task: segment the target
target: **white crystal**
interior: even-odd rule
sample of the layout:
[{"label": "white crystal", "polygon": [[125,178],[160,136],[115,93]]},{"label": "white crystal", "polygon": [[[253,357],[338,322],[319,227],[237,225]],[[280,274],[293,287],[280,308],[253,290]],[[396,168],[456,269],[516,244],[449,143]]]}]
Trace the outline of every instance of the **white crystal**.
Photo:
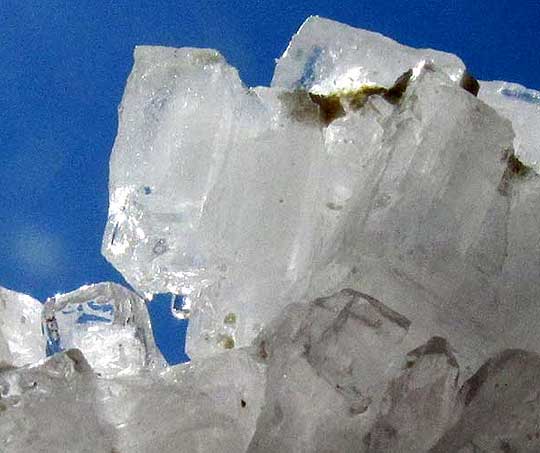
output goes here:
[{"label": "white crystal", "polygon": [[117,378],[113,380],[98,380],[99,396],[98,403],[101,415],[114,430],[114,447],[120,452],[157,453],[181,451],[186,452],[213,452],[236,453],[245,451],[255,430],[256,421],[264,401],[265,378],[264,367],[255,361],[247,350],[239,350],[226,354],[222,354],[196,363],[176,366],[159,375],[143,375]]},{"label": "white crystal", "polygon": [[150,322],[144,301],[135,294],[119,285],[110,282],[84,286],[68,294],[59,294],[48,300],[43,307],[43,321],[50,353],[71,349],[78,349],[82,351],[93,369],[103,376],[111,376],[136,373],[144,369],[163,367],[164,361],[154,342]]},{"label": "white crystal", "polygon": [[[476,82],[465,73],[463,63],[453,55],[435,51],[411,49],[379,35],[314,17],[307,20],[278,63],[271,88],[245,89],[234,70],[213,50],[138,48],[121,109],[119,133],[111,161],[111,205],[103,252],[140,293],[170,292],[187,296],[191,308],[187,350],[193,358],[248,344],[290,302],[308,300],[349,287],[374,296],[413,321],[412,334],[418,344],[438,335],[449,339],[469,373],[499,349],[534,343],[522,323],[540,319],[534,300],[539,288],[530,281],[540,268],[524,238],[535,240],[538,222],[532,208],[537,182],[516,176],[516,160],[513,156],[514,135],[511,123],[471,94]],[[513,295],[526,283],[527,292],[519,311],[512,310]],[[517,262],[526,255],[531,267],[526,279],[517,270]],[[515,235],[508,225],[526,218]],[[340,83],[345,76],[351,85]]]},{"label": "white crystal", "polygon": [[[420,343],[435,335],[444,335],[468,360],[477,361],[466,364],[475,369],[487,356],[472,357],[480,353],[493,354],[500,347],[497,343],[507,340],[515,346],[519,344],[514,335],[500,335],[498,313],[490,313],[485,301],[495,285],[505,259],[509,198],[501,193],[501,184],[506,177],[507,165],[505,155],[512,145],[513,134],[509,123],[500,118],[494,111],[460,88],[445,83],[439,72],[427,70],[410,83],[399,107],[385,122],[385,131],[378,143],[362,149],[364,162],[355,178],[358,182],[349,208],[343,210],[344,219],[341,225],[343,239],[333,261],[356,271],[337,281],[332,291],[347,286],[376,297],[411,320]],[[327,279],[324,270],[316,279]]]},{"label": "white crystal", "polygon": [[[188,350],[193,355],[220,351],[222,345],[247,345],[265,323],[273,318],[291,297],[298,298],[305,292],[312,271],[325,266],[340,245],[347,206],[364,173],[370,150],[377,154],[384,132],[384,123],[396,110],[383,100],[373,99],[360,111],[352,112],[327,128],[318,118],[318,107],[306,93],[260,88],[249,90],[242,86],[237,74],[213,51],[185,49],[137,48],[135,65],[122,102],[119,131],[111,161],[111,194],[110,213],[103,249],[104,253],[139,291],[148,294],[170,292],[188,295],[193,305]],[[384,72],[385,77],[362,82],[356,89],[375,83],[389,85],[410,65],[436,61],[455,79],[461,77],[463,64],[456,57],[436,52],[417,52],[374,34],[359,32],[364,45],[388,46],[393,55],[400,55],[401,63]],[[318,27],[330,31],[330,22],[312,18],[295,39]],[[363,64],[376,66],[375,74],[380,74],[384,61],[373,62],[369,59]],[[278,65],[278,73],[286,71],[287,61]],[[453,84],[451,78],[443,78],[443,83]],[[141,164],[133,168],[134,158]]]},{"label": "white crystal", "polygon": [[516,136],[514,140],[514,147],[516,154],[522,162],[531,167],[540,174],[540,92],[526,88],[518,84],[499,81],[482,81],[479,95],[480,99],[496,109],[498,113],[512,121],[512,126]]},{"label": "white crystal", "polygon": [[96,409],[96,389],[92,372],[80,351],[73,350],[50,358],[44,363],[0,372],[0,450],[5,453],[68,452],[76,453],[111,452],[110,444],[111,430],[102,422]]},{"label": "white crystal", "polygon": [[462,387],[460,396],[462,409],[456,412],[456,421],[429,452],[435,453],[480,451],[493,452],[497,451],[510,452],[535,452],[540,450],[540,432],[539,428],[540,418],[540,357],[536,354],[520,350],[508,350],[502,352],[485,363],[469,381]]},{"label": "white crystal", "polygon": [[[300,247],[301,241],[309,240],[315,228],[314,205],[317,187],[312,181],[319,175],[323,157],[321,133],[317,120],[317,110],[306,94],[297,95],[269,89],[249,90],[243,87],[236,72],[215,52],[187,49],[137,48],[136,63],[123,99],[119,132],[111,162],[111,203],[109,220],[104,242],[104,253],[139,291],[146,293],[169,292],[187,294],[193,301],[194,316],[191,321],[192,341],[189,352],[199,349],[220,350],[223,344],[247,345],[258,332],[261,324],[277,313],[274,302],[306,275],[313,259],[311,247]],[[136,170],[131,168],[134,158],[143,162]],[[291,113],[299,119],[290,121]]]},{"label": "white crystal", "polygon": [[398,76],[410,69],[419,68],[426,63],[433,63],[442,70],[454,81],[459,81],[463,75],[465,67],[462,61],[454,55],[429,49],[416,49],[402,45],[393,40],[378,33],[355,28],[327,19],[316,16],[308,18],[293,37],[286,51],[278,61],[272,81],[272,86],[285,88],[290,90],[302,88],[312,92],[326,94],[342,90],[354,90],[363,85],[375,85],[390,88]]},{"label": "white crystal", "polygon": [[457,420],[462,404],[458,396],[458,382],[459,368],[447,342],[439,337],[434,337],[425,344],[407,354],[407,365],[398,377],[391,381],[383,398],[381,409],[376,421],[365,440],[368,452],[427,452],[435,445],[447,427]]},{"label": "white crystal", "polygon": [[41,330],[41,316],[42,306],[40,302],[27,295],[19,293],[0,287],[0,366],[21,366],[38,361],[45,357],[45,343]]},{"label": "white crystal", "polygon": [[403,357],[410,347],[406,338],[409,321],[369,296],[345,289],[338,294],[306,304],[297,304],[287,308],[280,319],[259,337],[257,343],[258,354],[268,364],[266,398],[266,404],[259,418],[256,431],[248,451],[252,453],[279,451],[300,451],[304,452],[327,451],[360,451],[363,440],[377,416],[386,382],[398,373]]},{"label": "white crystal", "polygon": [[0,446],[5,453],[44,451],[98,452],[130,451],[136,453],[181,451],[185,452],[262,453],[279,451],[328,452],[356,451],[361,452],[447,452],[471,445],[480,445],[488,452],[503,444],[533,452],[537,446],[535,408],[538,404],[539,355],[522,351],[507,351],[490,360],[457,392],[458,364],[445,340],[436,337],[406,354],[412,340],[408,335],[409,321],[371,297],[349,289],[335,295],[306,304],[293,304],[260,335],[254,348],[228,352],[159,372],[105,378],[94,372],[80,351],[74,350],[59,353],[43,362],[20,368],[0,370]]},{"label": "white crystal", "polygon": [[0,448],[3,453],[64,452],[110,453],[127,451],[137,453],[199,452],[213,452],[234,453],[245,451],[255,429],[255,424],[263,402],[265,378],[263,367],[252,359],[247,351],[239,351],[202,361],[195,365],[181,365],[160,374],[150,373],[106,379],[95,375],[79,350],[69,350],[55,355],[44,362],[33,366],[0,372]]},{"label": "white crystal", "polygon": [[[170,293],[176,316],[190,316],[188,350],[194,362],[165,369],[153,342],[144,300],[129,291],[111,283],[88,286],[46,302],[42,318],[50,352],[78,347],[27,367],[0,371],[0,449],[10,452],[59,449],[57,437],[65,430],[63,451],[204,452],[410,452],[539,451],[538,413],[540,290],[540,177],[531,168],[538,153],[536,92],[518,86],[482,82],[482,92],[457,57],[437,51],[411,49],[379,35],[315,17],[307,20],[279,61],[271,88],[247,88],[216,50],[139,47],[120,110],[120,126],[111,161],[110,210],[102,251],[140,294]],[[84,433],[93,447],[76,436],[82,412],[89,417]],[[34,432],[58,412],[49,429]]]}]

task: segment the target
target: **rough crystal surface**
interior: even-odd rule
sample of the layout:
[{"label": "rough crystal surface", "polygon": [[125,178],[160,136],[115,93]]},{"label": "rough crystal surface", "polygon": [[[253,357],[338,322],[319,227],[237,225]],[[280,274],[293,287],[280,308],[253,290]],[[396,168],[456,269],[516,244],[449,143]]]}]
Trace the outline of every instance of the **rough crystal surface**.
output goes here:
[{"label": "rough crystal surface", "polygon": [[450,345],[442,337],[434,337],[425,344],[410,352],[407,356],[406,366],[398,377],[394,378],[389,384],[382,400],[381,409],[374,424],[365,439],[367,452],[394,452],[398,451],[415,452],[429,451],[444,433],[444,429],[455,420],[461,408],[460,402],[457,398],[459,369],[458,364],[450,349]]},{"label": "rough crystal surface", "polygon": [[468,382],[461,389],[460,396],[463,407],[459,418],[452,428],[448,430],[432,450],[433,453],[445,453],[450,451],[513,452],[533,452],[540,451],[540,384],[540,357],[536,354],[521,350],[506,350],[486,362]]},{"label": "rough crystal surface", "polygon": [[[120,127],[111,162],[111,204],[109,221],[104,241],[104,251],[136,288],[145,293],[171,292],[185,294],[194,301],[189,353],[206,349],[219,351],[234,341],[236,345],[247,345],[258,332],[262,323],[277,313],[274,301],[285,294],[307,274],[313,257],[311,248],[300,246],[313,235],[317,186],[312,183],[319,174],[323,156],[317,108],[306,95],[263,89],[248,90],[241,83],[237,73],[217,53],[203,50],[137,48],[136,61],[122,104]],[[129,163],[141,159],[142,164],[134,172]]]},{"label": "rough crystal surface", "polygon": [[53,452],[91,453],[132,452],[139,453],[184,451],[189,452],[216,452],[233,453],[245,451],[255,429],[255,423],[262,404],[265,378],[262,366],[253,360],[247,351],[236,351],[226,356],[218,356],[194,365],[181,365],[161,373],[148,373],[105,379],[94,372],[79,350],[70,350],[56,354],[43,362],[29,367],[0,371],[0,449],[6,453]]},{"label": "rough crystal surface", "polygon": [[[444,75],[432,69],[426,69],[410,82],[398,108],[388,117],[379,144],[361,148],[363,161],[349,206],[344,208],[341,229],[342,240],[332,258],[333,266],[351,270],[331,290],[350,287],[374,296],[410,319],[420,342],[436,335],[442,335],[458,348],[458,354],[473,370],[500,347],[517,347],[519,342],[513,334],[504,335],[501,326],[519,322],[507,318],[507,308],[515,302],[510,294],[505,298],[498,290],[498,280],[508,255],[509,219],[516,177],[509,169],[513,135],[510,123],[502,119],[495,111],[461,88],[447,82]],[[328,285],[327,273],[323,271],[312,280],[322,279]],[[498,300],[495,309],[490,308],[486,300]],[[534,223],[528,223],[524,229],[535,232]]]},{"label": "rough crystal surface", "polygon": [[3,453],[43,453],[67,451],[77,453],[111,452],[107,439],[110,431],[101,420],[96,410],[96,390],[92,370],[80,352],[75,349],[50,357],[46,362],[0,372],[0,448]]},{"label": "rough crystal surface", "polygon": [[233,453],[245,451],[254,432],[256,421],[263,403],[265,383],[265,371],[262,365],[256,362],[249,351],[237,350],[191,364],[179,365],[159,375],[144,375],[124,377],[113,380],[98,380],[99,397],[98,402],[100,412],[114,431],[113,446],[120,452],[126,451],[139,453],[184,451],[189,452],[216,452]]}]

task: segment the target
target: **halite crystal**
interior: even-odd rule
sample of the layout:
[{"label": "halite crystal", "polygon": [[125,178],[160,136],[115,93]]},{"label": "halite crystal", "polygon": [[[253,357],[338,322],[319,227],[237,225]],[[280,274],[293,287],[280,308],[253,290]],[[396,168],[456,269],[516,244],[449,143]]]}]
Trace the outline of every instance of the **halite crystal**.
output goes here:
[{"label": "halite crystal", "polygon": [[[315,227],[315,204],[317,188],[312,182],[320,173],[323,161],[321,133],[317,121],[318,110],[306,95],[266,89],[247,90],[241,83],[237,73],[214,52],[190,49],[165,49],[137,48],[135,67],[123,100],[120,129],[111,161],[111,208],[103,250],[136,288],[145,293],[171,292],[188,294],[197,306],[192,323],[194,344],[205,335],[211,337],[211,343],[198,348],[220,349],[217,344],[230,345],[229,337],[238,344],[247,345],[257,333],[261,323],[276,314],[274,301],[304,279],[313,259],[311,247],[301,247],[302,241],[309,241]],[[125,164],[132,161],[138,155],[142,162],[135,170]],[[229,314],[235,315],[235,323],[225,321]],[[290,122],[291,109],[298,120]]]},{"label": "halite crystal", "polygon": [[410,321],[369,296],[349,290],[345,290],[330,297],[316,300],[309,304],[295,304],[285,310],[280,321],[266,330],[258,339],[258,352],[268,365],[266,395],[266,403],[257,424],[257,430],[250,445],[249,452],[292,451],[353,451],[366,435],[378,412],[384,387],[380,385],[399,371],[401,358],[410,348],[405,340]]},{"label": "halite crystal", "polygon": [[45,344],[41,331],[41,303],[29,296],[0,287],[0,367],[7,366],[19,366],[36,362],[45,357]]},{"label": "halite crystal", "polygon": [[[410,321],[371,296],[345,289],[334,295],[305,304],[293,304],[275,321],[264,330],[251,348],[227,352],[164,370],[106,378],[93,370],[79,350],[74,349],[59,353],[38,364],[0,371],[0,445],[5,452],[64,451],[109,453],[113,451],[151,452],[173,451],[200,452],[348,451],[371,452],[446,452],[479,445],[489,452],[502,445],[533,452],[539,448],[536,417],[528,415],[538,412],[538,354],[511,349],[489,360],[460,389],[458,384],[459,366],[450,346],[443,338],[435,337],[411,350]],[[509,421],[495,424],[482,421],[495,410],[507,416]]]},{"label": "halite crystal", "polygon": [[134,293],[118,285],[111,283],[100,283],[100,284],[88,285],[70,293],[57,295],[47,300],[43,308],[43,326],[47,339],[48,354],[70,349],[78,349],[82,351],[94,371],[104,376],[113,376],[119,374],[132,374],[146,368],[161,367],[165,364],[154,342],[150,322],[144,301]]},{"label": "halite crystal", "polygon": [[[110,207],[102,251],[140,294],[170,293],[174,310],[190,319],[188,347],[193,363],[164,369],[154,344],[143,299],[113,283],[93,285],[48,300],[43,311],[44,333],[51,358],[25,367],[0,371],[0,429],[3,452],[40,451],[47,445],[59,451],[208,452],[414,452],[539,451],[538,412],[538,337],[540,281],[540,179],[535,172],[538,139],[531,125],[538,120],[537,92],[515,85],[481,82],[480,87],[457,57],[439,51],[410,49],[380,35],[315,17],[307,19],[279,61],[271,88],[247,88],[219,53],[210,49],[139,47],[121,106],[119,131],[111,160]],[[49,413],[59,413],[49,430],[38,430]],[[89,418],[81,433],[91,444],[76,436],[82,412]]]},{"label": "halite crystal", "polygon": [[391,87],[398,76],[410,69],[416,68],[424,62],[431,62],[439,68],[454,82],[459,82],[465,73],[465,64],[456,56],[448,53],[427,49],[416,49],[402,45],[378,33],[355,28],[323,18],[314,16],[308,18],[293,37],[287,49],[277,63],[272,83],[272,87],[280,87],[292,90],[300,88],[316,93],[327,94],[342,90],[355,90],[364,85]]},{"label": "halite crystal", "polygon": [[365,441],[368,452],[390,452],[403,451],[418,452],[429,451],[443,434],[446,428],[455,421],[462,405],[457,397],[459,368],[448,343],[442,337],[434,337],[425,344],[410,352],[406,357],[406,365],[401,374],[389,383],[381,404],[381,410]]},{"label": "halite crystal", "polygon": [[461,389],[459,397],[462,408],[456,421],[432,449],[432,453],[445,453],[450,451],[471,452],[477,451],[532,452],[540,451],[540,356],[520,349],[503,351],[487,361]]},{"label": "halite crystal", "polygon": [[[150,296],[154,293],[171,292],[188,296],[191,312],[187,351],[193,355],[211,354],[228,347],[248,345],[264,325],[277,315],[283,305],[300,299],[320,284],[312,275],[333,268],[339,273],[329,285],[333,291],[351,269],[363,245],[385,244],[385,235],[395,235],[399,224],[407,228],[389,242],[408,236],[405,253],[430,254],[430,248],[445,243],[447,248],[439,251],[439,261],[457,253],[452,266],[461,267],[460,257],[476,240],[505,168],[504,154],[513,144],[510,126],[458,86],[466,76],[459,58],[441,52],[412,50],[381,36],[313,17],[303,26],[279,62],[272,88],[246,89],[230,66],[215,51],[137,47],[134,67],[122,102],[119,131],[111,159],[110,214],[103,245],[103,252],[137,290]],[[351,78],[351,86],[342,85],[338,76],[355,72],[363,75]],[[470,134],[470,128],[486,127],[479,140]],[[427,230],[425,237],[415,238],[419,227]],[[463,216],[473,212],[468,225],[463,225]],[[376,225],[389,215],[383,230]],[[486,119],[474,109],[485,109]],[[235,323],[225,322],[232,313]]]},{"label": "halite crystal", "polygon": [[113,429],[114,435],[111,439],[111,445],[121,452],[155,453],[180,451],[193,452],[241,452],[246,450],[255,430],[256,421],[264,402],[265,368],[255,360],[249,351],[237,350],[199,361],[192,364],[179,365],[162,373],[120,377],[113,380],[100,380],[96,382],[99,394],[97,402],[101,415]]},{"label": "halite crystal", "polygon": [[92,370],[80,352],[75,349],[49,358],[46,362],[0,372],[0,451],[7,453],[30,453],[69,452],[86,453],[111,451],[106,440],[111,431],[101,420],[96,408],[96,390]]},{"label": "halite crystal", "polygon": [[500,115],[511,120],[516,136],[514,140],[514,147],[517,157],[540,174],[540,158],[537,145],[540,141],[540,92],[526,88],[518,84],[500,81],[482,82],[479,98],[497,110]]},{"label": "halite crystal", "polygon": [[[187,296],[191,316],[187,348],[192,357],[248,345],[264,325],[277,316],[284,305],[350,287],[372,295],[411,319],[418,342],[439,334],[450,341],[471,370],[502,347],[516,347],[525,342],[534,343],[527,331],[519,332],[522,319],[510,308],[524,281],[512,264],[514,250],[529,246],[522,239],[537,232],[535,218],[518,227],[524,231],[515,236],[510,227],[527,194],[534,198],[536,179],[524,180],[512,151],[515,140],[511,124],[463,88],[476,92],[473,81],[457,57],[437,51],[409,49],[380,35],[311,17],[295,36],[277,66],[272,88],[248,89],[241,84],[237,72],[212,50],[138,48],[121,109],[119,132],[111,160],[111,205],[103,252],[141,293],[173,292]],[[534,288],[525,295],[522,309],[538,320]],[[531,275],[538,272],[540,265],[531,262]],[[486,306],[486,300],[495,301],[496,308]],[[502,327],[514,326],[504,334]]]}]

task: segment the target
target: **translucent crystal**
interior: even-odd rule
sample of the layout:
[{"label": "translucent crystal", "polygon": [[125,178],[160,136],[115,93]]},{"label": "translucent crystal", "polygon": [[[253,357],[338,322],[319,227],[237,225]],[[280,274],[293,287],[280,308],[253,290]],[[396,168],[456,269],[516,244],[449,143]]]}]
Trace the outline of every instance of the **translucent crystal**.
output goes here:
[{"label": "translucent crystal", "polygon": [[[250,452],[291,451],[427,451],[436,446],[444,451],[481,447],[506,449],[523,444],[498,437],[483,424],[477,437],[471,428],[490,404],[502,418],[507,401],[492,393],[469,408],[463,397],[475,383],[477,369],[500,350],[518,347],[540,352],[536,331],[540,318],[540,228],[540,178],[534,170],[538,141],[532,126],[537,118],[536,92],[516,86],[485,83],[478,84],[457,57],[439,51],[411,49],[379,35],[315,17],[306,21],[278,63],[271,88],[245,88],[234,70],[213,50],[139,47],[120,109],[120,126],[111,161],[110,210],[102,251],[141,294],[170,293],[173,314],[189,318],[188,350],[196,366],[208,364],[242,356],[248,369],[266,367],[265,385],[258,374],[245,376],[235,368],[209,371],[224,379],[265,386],[243,435],[236,445],[215,423],[204,425],[215,415],[205,402],[187,438],[195,451],[203,445],[202,437],[227,439],[224,446]],[[117,403],[107,406],[106,417],[119,431],[119,445],[127,450],[144,443],[129,428],[133,420],[145,425],[146,417]],[[138,376],[99,382],[104,394],[139,402],[143,381],[156,376]],[[517,386],[515,433],[525,439],[529,433],[520,428],[522,384]],[[163,405],[163,416],[172,417],[176,408],[152,400],[151,406]],[[204,379],[199,374],[183,383],[188,386]],[[208,442],[206,452],[222,447]],[[239,398],[237,388],[225,398]]]},{"label": "translucent crystal", "polygon": [[425,63],[433,63],[442,70],[455,82],[460,81],[464,74],[465,66],[457,56],[448,53],[427,49],[416,49],[402,45],[393,40],[378,33],[351,27],[334,21],[316,16],[308,18],[293,37],[287,49],[278,61],[271,86],[292,90],[300,88],[316,93],[328,94],[338,91],[355,90],[364,85],[379,86],[390,88],[398,76],[412,68],[416,68]]},{"label": "translucent crystal", "polygon": [[358,451],[378,412],[386,383],[399,372],[402,359],[407,350],[411,349],[406,337],[410,322],[370,296],[349,290],[345,290],[330,297],[316,300],[308,305],[298,304],[287,308],[278,322],[264,331],[257,341],[258,354],[268,365],[267,378],[266,403],[257,423],[257,430],[250,445],[249,452],[294,451],[310,452],[323,451]]},{"label": "translucent crystal", "polygon": [[503,116],[512,121],[512,126],[516,136],[514,140],[514,148],[516,154],[522,162],[531,167],[540,174],[540,92],[526,88],[518,84],[499,81],[482,81],[479,98],[495,109]]},{"label": "translucent crystal", "polygon": [[445,339],[435,336],[425,344],[407,354],[407,363],[400,375],[390,382],[383,398],[380,412],[375,423],[365,439],[368,452],[391,453],[399,451],[408,452],[428,452],[444,433],[446,428],[454,422],[462,407],[457,397],[459,388],[457,384],[459,372],[459,366]]},{"label": "translucent crystal", "polygon": [[4,453],[69,452],[80,453],[111,452],[111,431],[100,418],[96,405],[96,391],[94,375],[80,351],[72,350],[51,357],[45,363],[0,372],[0,450]]},{"label": "translucent crystal", "polygon": [[435,453],[445,453],[450,451],[469,452],[481,451],[492,452],[498,451],[507,452],[533,452],[540,451],[540,357],[536,354],[520,350],[506,350],[486,362],[462,388],[460,396],[464,405],[456,423],[450,428],[430,452]]},{"label": "translucent crystal", "polygon": [[[398,108],[384,122],[384,133],[373,145],[361,149],[363,163],[356,172],[354,189],[340,225],[342,240],[333,256],[334,265],[351,270],[335,281],[331,291],[347,286],[371,295],[410,319],[419,343],[437,335],[447,338],[470,367],[476,368],[505,341],[518,343],[515,336],[501,334],[500,328],[504,321],[499,312],[489,308],[486,301],[494,298],[499,275],[506,257],[510,199],[505,190],[506,184],[513,184],[514,179],[508,172],[513,136],[511,125],[490,108],[466,91],[450,83],[443,73],[425,67],[418,77],[411,79]],[[328,278],[324,270],[311,281],[321,280],[328,286]],[[523,228],[536,230],[534,223],[527,223]],[[353,136],[363,134],[359,129],[350,132]],[[338,142],[333,146],[338,149],[345,146]]]},{"label": "translucent crystal", "polygon": [[45,357],[45,344],[41,330],[41,316],[42,306],[40,302],[27,295],[19,293],[0,287],[0,366],[20,366],[38,361]]},{"label": "translucent crystal", "polygon": [[136,373],[147,368],[158,368],[164,365],[164,361],[155,345],[149,318],[144,301],[135,294],[119,285],[110,282],[84,286],[68,294],[59,294],[47,300],[43,308],[43,327],[47,337],[47,349],[48,355],[65,350],[76,348],[83,352],[93,370],[104,376],[111,376]]},{"label": "translucent crystal", "polygon": [[262,405],[265,379],[263,368],[245,351],[235,351],[225,356],[218,356],[194,365],[181,365],[160,374],[152,373],[104,378],[93,373],[80,350],[70,350],[55,355],[44,362],[33,366],[4,371],[0,371],[0,448],[3,453],[66,452],[108,453],[126,451],[137,453],[167,452],[212,452],[235,453],[245,451],[255,429],[256,419]]},{"label": "translucent crystal", "polygon": [[240,350],[216,356],[196,363],[176,366],[158,376],[150,374],[117,378],[113,380],[97,380],[100,397],[98,402],[102,416],[115,431],[114,446],[116,450],[142,453],[185,452],[212,452],[237,453],[245,451],[254,432],[256,421],[264,401],[265,375],[263,366],[255,361],[248,351]]},{"label": "translucent crystal", "polygon": [[[312,260],[311,247],[300,247],[301,241],[310,241],[315,227],[313,205],[318,187],[312,182],[320,173],[323,153],[317,106],[305,95],[266,89],[247,90],[241,83],[236,72],[216,52],[188,49],[137,48],[136,61],[122,104],[120,128],[111,160],[111,200],[109,221],[104,241],[104,253],[139,291],[149,294],[170,292],[183,295],[192,305],[190,352],[208,350],[216,352],[238,345],[247,345],[258,332],[262,324],[278,312],[275,300],[306,276]],[[133,161],[144,162],[133,169]]]},{"label": "translucent crystal", "polygon": [[[540,316],[534,301],[539,289],[532,277],[540,268],[535,256],[538,220],[534,206],[537,182],[513,153],[514,137],[511,123],[475,96],[479,88],[458,57],[441,52],[411,49],[379,35],[315,17],[307,20],[279,61],[271,88],[246,89],[235,71],[214,50],[138,48],[120,111],[120,126],[111,161],[110,214],[103,245],[103,252],[141,294],[174,293],[185,306],[174,310],[179,316],[190,316],[187,350],[193,358],[248,345],[287,303],[313,299],[348,286],[382,301],[414,322],[410,334],[419,345],[435,335],[447,338],[464,364],[464,378],[497,350],[535,342],[527,332]],[[518,262],[525,258],[530,265],[527,277],[520,276]],[[512,291],[525,296],[515,311]]]}]

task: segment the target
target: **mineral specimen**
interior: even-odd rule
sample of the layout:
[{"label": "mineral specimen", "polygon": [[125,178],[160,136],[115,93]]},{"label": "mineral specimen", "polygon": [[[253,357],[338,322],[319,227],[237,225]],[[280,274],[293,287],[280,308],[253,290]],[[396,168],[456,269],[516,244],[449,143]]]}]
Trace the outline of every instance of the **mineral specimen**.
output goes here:
[{"label": "mineral specimen", "polygon": [[[108,282],[50,298],[41,311],[35,300],[6,291],[0,293],[5,322],[0,323],[0,356],[6,369],[0,372],[0,449],[7,452],[38,451],[154,452],[443,452],[540,451],[539,411],[540,181],[539,153],[540,93],[514,84],[476,81],[458,57],[438,51],[411,49],[380,35],[312,16],[304,23],[277,64],[271,87],[245,88],[236,72],[216,50],[186,48],[138,47],[119,113],[119,128],[111,159],[109,216],[103,242],[103,253],[140,295]],[[155,346],[144,303],[159,293],[169,293],[174,314],[189,318],[188,350],[193,362],[167,368]]]}]

